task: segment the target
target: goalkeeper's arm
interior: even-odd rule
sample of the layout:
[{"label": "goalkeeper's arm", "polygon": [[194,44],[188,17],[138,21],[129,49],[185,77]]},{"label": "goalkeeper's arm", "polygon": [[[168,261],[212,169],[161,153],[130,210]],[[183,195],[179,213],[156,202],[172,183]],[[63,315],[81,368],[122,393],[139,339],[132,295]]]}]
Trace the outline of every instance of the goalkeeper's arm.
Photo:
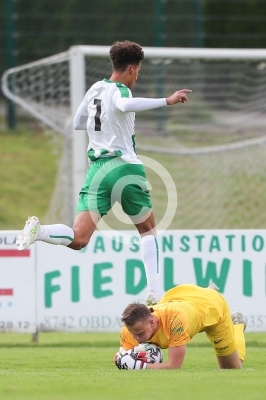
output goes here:
[{"label": "goalkeeper's arm", "polygon": [[126,350],[129,350],[134,348],[138,343],[132,336],[129,332],[125,325],[123,326],[120,332],[120,349],[122,348]]},{"label": "goalkeeper's arm", "polygon": [[168,350],[168,361],[166,362],[150,364],[147,364],[147,369],[180,369],[183,363],[186,351],[186,344],[180,346],[176,347],[169,347]]}]

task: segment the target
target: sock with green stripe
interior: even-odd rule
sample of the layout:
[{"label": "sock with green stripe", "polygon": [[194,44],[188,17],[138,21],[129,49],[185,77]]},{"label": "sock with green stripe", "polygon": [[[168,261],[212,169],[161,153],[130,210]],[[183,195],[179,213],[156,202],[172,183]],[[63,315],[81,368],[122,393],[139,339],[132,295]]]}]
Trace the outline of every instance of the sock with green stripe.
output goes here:
[{"label": "sock with green stripe", "polygon": [[141,254],[143,263],[145,268],[146,276],[147,280],[148,292],[153,291],[159,296],[159,252],[157,238],[152,235],[146,235],[141,238]]},{"label": "sock with green stripe", "polygon": [[52,225],[41,225],[37,239],[51,244],[68,246],[74,239],[74,233],[73,229],[65,225],[61,224],[56,224]]}]

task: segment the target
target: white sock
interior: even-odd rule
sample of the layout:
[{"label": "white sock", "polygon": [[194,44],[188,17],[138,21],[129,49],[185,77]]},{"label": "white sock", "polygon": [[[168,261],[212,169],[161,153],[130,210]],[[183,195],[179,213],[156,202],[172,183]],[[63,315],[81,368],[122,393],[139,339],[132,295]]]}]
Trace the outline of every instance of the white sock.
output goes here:
[{"label": "white sock", "polygon": [[65,225],[61,224],[55,224],[53,225],[41,225],[40,228],[39,234],[37,240],[40,240],[51,244],[68,246],[74,239],[74,233],[73,229]]},{"label": "white sock", "polygon": [[154,235],[146,235],[141,238],[141,253],[142,259],[145,269],[147,281],[148,291],[155,291],[159,296],[159,251],[157,239]]}]

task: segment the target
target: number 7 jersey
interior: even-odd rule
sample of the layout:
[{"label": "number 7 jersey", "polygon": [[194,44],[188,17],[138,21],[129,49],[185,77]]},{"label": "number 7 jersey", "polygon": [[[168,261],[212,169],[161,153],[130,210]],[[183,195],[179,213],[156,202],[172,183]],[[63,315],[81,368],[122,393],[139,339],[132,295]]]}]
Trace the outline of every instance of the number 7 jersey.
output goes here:
[{"label": "number 7 jersey", "polygon": [[124,112],[119,110],[116,105],[116,100],[121,97],[128,98],[132,98],[132,92],[123,84],[105,79],[95,83],[87,92],[74,118],[74,125],[75,129],[86,129],[89,137],[88,154],[90,160],[94,161],[99,157],[119,156],[127,162],[137,164],[141,164],[141,162],[137,157],[135,149],[135,133],[134,129],[135,123],[135,112]]}]

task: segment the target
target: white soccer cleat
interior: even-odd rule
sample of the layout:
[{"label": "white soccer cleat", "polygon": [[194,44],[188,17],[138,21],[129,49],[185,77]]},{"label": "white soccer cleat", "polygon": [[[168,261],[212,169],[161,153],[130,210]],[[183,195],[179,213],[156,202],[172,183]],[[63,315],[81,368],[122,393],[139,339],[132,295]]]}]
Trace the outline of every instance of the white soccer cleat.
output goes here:
[{"label": "white soccer cleat", "polygon": [[244,332],[246,328],[246,322],[243,315],[240,311],[235,311],[237,312],[234,312],[231,316],[232,321],[234,325],[241,324],[245,325],[244,326],[244,330],[243,328]]},{"label": "white soccer cleat", "polygon": [[17,250],[22,251],[26,249],[33,243],[37,240],[38,235],[40,228],[40,223],[38,218],[34,216],[28,218],[25,225],[23,230],[19,233],[16,239],[16,242]]},{"label": "white soccer cleat", "polygon": [[213,282],[211,282],[208,286],[207,288],[213,289],[214,290],[219,291],[219,287]]},{"label": "white soccer cleat", "polygon": [[157,304],[159,301],[159,297],[157,293],[153,291],[149,291],[147,296],[146,299],[146,304],[147,306],[151,306]]}]

